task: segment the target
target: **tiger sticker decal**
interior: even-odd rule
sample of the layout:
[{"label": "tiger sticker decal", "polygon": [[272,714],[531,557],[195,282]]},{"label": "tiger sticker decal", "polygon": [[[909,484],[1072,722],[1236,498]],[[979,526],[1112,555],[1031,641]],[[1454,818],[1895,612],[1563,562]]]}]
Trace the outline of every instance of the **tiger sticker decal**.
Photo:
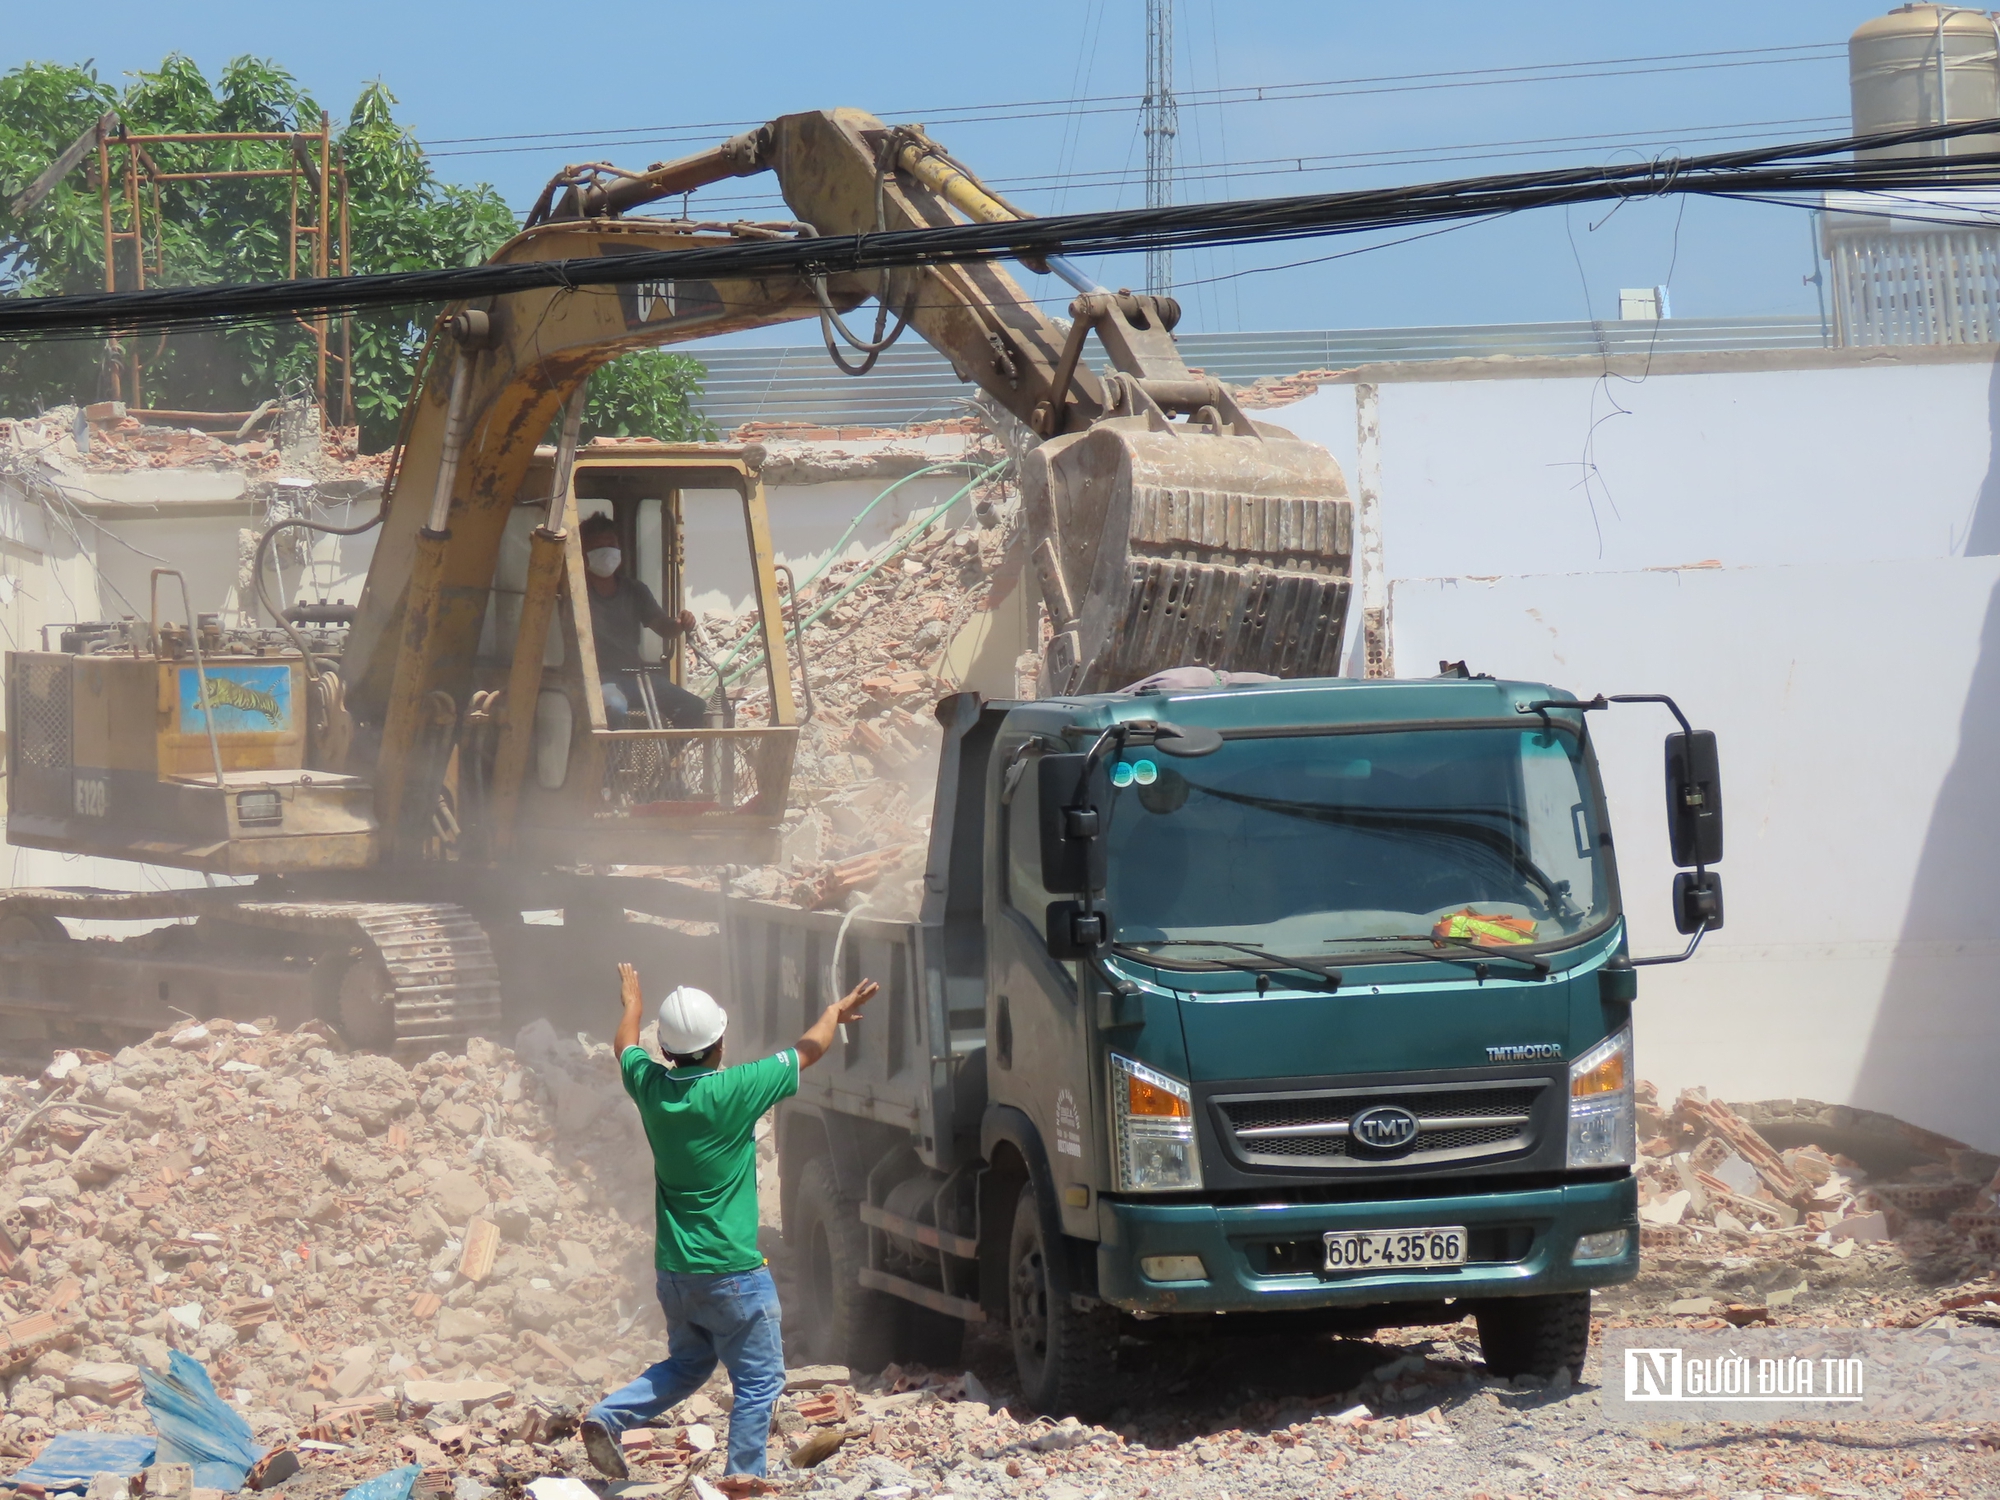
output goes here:
[{"label": "tiger sticker decal", "polygon": [[284,665],[206,667],[206,694],[195,669],[188,665],[179,669],[180,726],[183,733],[206,733],[211,723],[218,733],[290,731],[293,727],[292,672]]}]

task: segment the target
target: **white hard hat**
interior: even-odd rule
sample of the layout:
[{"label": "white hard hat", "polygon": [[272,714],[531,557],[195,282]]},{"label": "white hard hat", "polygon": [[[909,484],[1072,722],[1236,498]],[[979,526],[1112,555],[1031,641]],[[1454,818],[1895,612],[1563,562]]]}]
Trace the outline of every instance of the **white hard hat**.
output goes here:
[{"label": "white hard hat", "polygon": [[691,1056],[705,1053],[723,1036],[727,1025],[727,1016],[722,1007],[704,990],[682,985],[669,993],[661,1002],[658,1013],[660,1045],[664,1051],[681,1056]]}]

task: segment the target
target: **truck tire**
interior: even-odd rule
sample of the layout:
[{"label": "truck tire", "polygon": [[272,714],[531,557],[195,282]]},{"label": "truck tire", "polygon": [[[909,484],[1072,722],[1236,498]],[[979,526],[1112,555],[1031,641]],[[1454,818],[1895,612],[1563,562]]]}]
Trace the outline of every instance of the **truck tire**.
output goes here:
[{"label": "truck tire", "polygon": [[1080,1307],[1073,1298],[1072,1277],[1060,1228],[1045,1215],[1033,1181],[1024,1186],[1016,1204],[1008,1253],[1008,1311],[1018,1376],[1025,1398],[1036,1411],[1052,1415],[1099,1416],[1114,1403],[1115,1359],[1119,1335],[1116,1310],[1094,1300]]},{"label": "truck tire", "polygon": [[1588,1348],[1590,1325],[1590,1294],[1585,1291],[1495,1299],[1481,1304],[1474,1310],[1484,1359],[1491,1375],[1509,1378],[1526,1373],[1549,1380],[1560,1370],[1567,1370],[1572,1379],[1580,1379]]},{"label": "truck tire", "polygon": [[811,1362],[844,1364],[859,1371],[875,1372],[891,1362],[899,1319],[898,1300],[860,1286],[859,1273],[867,1264],[867,1232],[859,1217],[858,1202],[840,1191],[830,1162],[822,1157],[807,1163],[800,1176],[795,1198],[796,1238],[791,1244],[797,1289],[803,1304],[794,1309],[794,1322]]}]

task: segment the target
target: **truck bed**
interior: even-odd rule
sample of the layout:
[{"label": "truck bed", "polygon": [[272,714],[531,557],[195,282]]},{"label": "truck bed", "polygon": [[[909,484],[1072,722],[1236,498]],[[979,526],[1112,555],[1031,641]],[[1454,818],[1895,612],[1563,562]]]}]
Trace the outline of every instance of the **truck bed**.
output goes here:
[{"label": "truck bed", "polygon": [[858,912],[821,912],[726,894],[720,904],[728,988],[721,999],[731,1014],[736,1056],[767,1054],[791,1044],[833,1000],[866,977],[882,985],[863,1022],[848,1024],[847,1038],[802,1077],[799,1103],[906,1129],[925,1164],[949,1172],[964,1151],[973,1151],[985,1098],[985,954],[982,908],[984,841],[980,809],[992,732],[1008,705],[981,705],[975,693],[945,699],[937,710],[945,727],[922,912],[914,921],[881,920]]}]

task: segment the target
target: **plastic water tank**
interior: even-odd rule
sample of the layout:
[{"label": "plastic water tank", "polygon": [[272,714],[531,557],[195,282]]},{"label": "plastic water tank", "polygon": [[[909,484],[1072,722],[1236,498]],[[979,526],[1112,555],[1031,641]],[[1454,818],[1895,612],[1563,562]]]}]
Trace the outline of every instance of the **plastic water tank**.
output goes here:
[{"label": "plastic water tank", "polygon": [[[1909,4],[1859,26],[1849,41],[1851,102],[1854,133],[1867,134],[2000,116],[2000,21],[1993,12],[1933,4]],[[1937,156],[2000,152],[2000,135],[1985,134],[1941,142],[1925,142],[1885,151],[1862,153],[1867,156]]]}]

